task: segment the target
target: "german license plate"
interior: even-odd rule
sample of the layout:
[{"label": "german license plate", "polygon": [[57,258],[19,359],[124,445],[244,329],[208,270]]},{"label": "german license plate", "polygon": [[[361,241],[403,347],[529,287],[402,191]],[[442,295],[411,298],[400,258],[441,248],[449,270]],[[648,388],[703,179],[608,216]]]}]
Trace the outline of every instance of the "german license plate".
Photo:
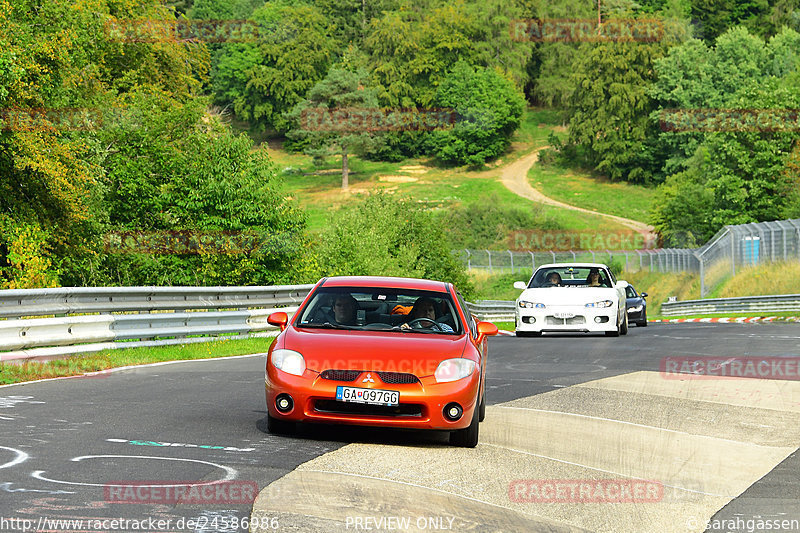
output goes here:
[{"label": "german license plate", "polygon": [[336,399],[340,401],[356,403],[361,403],[377,405],[394,406],[399,404],[399,391],[360,388],[341,386],[337,386]]},{"label": "german license plate", "polygon": [[555,318],[563,319],[567,319],[572,318],[576,315],[574,313],[566,312],[555,312],[554,315]]}]

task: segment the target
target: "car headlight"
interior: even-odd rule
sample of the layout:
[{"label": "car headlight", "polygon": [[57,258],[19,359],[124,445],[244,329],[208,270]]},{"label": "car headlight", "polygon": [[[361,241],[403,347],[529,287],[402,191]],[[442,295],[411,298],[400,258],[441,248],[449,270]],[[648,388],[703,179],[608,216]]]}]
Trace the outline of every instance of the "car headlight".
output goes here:
[{"label": "car headlight", "polygon": [[284,372],[295,375],[300,376],[304,373],[306,366],[303,356],[298,352],[286,349],[274,349],[271,355],[271,361],[274,367]]},{"label": "car headlight", "polygon": [[612,306],[613,305],[613,301],[609,300],[603,300],[605,301],[600,301],[586,304],[585,307],[590,308],[607,308]]},{"label": "car headlight", "polygon": [[436,381],[440,383],[446,382],[450,382],[465,378],[471,375],[475,369],[476,363],[472,360],[461,358],[443,360],[438,366],[434,374]]},{"label": "car headlight", "polygon": [[642,305],[637,305],[639,306],[635,306],[628,309],[628,313],[633,313],[642,311],[643,307]]},{"label": "car headlight", "polygon": [[520,300],[518,304],[520,308],[546,308],[545,304],[526,301]]}]

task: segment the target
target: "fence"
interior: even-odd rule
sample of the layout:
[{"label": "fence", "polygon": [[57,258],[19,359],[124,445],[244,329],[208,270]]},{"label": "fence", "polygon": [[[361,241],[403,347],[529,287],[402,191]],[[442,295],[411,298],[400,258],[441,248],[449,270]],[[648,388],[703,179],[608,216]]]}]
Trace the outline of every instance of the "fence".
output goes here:
[{"label": "fence", "polygon": [[484,270],[494,273],[524,273],[529,277],[537,267],[548,263],[571,262],[581,262],[615,264],[620,271],[633,272],[642,270],[657,271],[671,271],[698,270],[698,262],[690,249],[673,249],[618,251],[517,251],[469,250],[459,250],[461,260],[468,270]]},{"label": "fence", "polygon": [[276,309],[294,311],[313,285],[262,287],[101,287],[13,290],[0,291],[0,316],[8,320],[0,320],[0,360],[41,359],[120,348],[164,345],[215,340],[217,335],[229,335],[234,338],[264,333],[275,328],[267,324],[266,317]]},{"label": "fence", "polygon": [[744,267],[778,261],[800,260],[800,219],[724,226],[708,243],[699,248],[675,248],[648,250],[619,251],[615,250],[591,251],[519,251],[463,250],[459,252],[461,260],[468,270],[485,270],[492,273],[519,273],[529,277],[538,266],[546,263],[569,262],[592,262],[609,264],[618,271],[633,272],[644,270],[660,272],[677,272],[681,271],[698,272],[701,283],[701,296],[705,296],[723,281]]}]

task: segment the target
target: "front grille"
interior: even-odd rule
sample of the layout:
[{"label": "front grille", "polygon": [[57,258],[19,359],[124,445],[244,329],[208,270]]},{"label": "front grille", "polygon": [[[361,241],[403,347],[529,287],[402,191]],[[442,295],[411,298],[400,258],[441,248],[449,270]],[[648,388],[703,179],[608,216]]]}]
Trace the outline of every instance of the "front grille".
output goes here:
[{"label": "front grille", "polygon": [[395,372],[377,372],[380,378],[384,383],[391,384],[410,384],[419,382],[419,379],[414,374]]},{"label": "front grille", "polygon": [[572,318],[567,319],[557,318],[553,316],[546,316],[546,325],[581,325],[586,323],[585,316],[576,316]]},{"label": "front grille", "polygon": [[368,416],[395,417],[421,417],[423,409],[421,405],[411,404],[402,404],[395,406],[385,406],[343,402],[335,400],[316,400],[314,403],[314,411],[322,413]]},{"label": "front grille", "polygon": [[357,370],[326,370],[321,373],[320,377],[323,379],[330,380],[346,382],[351,382],[355,380],[363,371]]}]

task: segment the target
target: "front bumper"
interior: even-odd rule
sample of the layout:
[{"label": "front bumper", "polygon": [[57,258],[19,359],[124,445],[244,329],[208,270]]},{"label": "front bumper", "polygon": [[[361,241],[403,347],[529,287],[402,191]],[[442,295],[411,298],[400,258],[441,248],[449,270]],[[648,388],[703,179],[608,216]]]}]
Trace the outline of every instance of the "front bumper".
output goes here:
[{"label": "front bumper", "polygon": [[[307,369],[302,377],[288,374],[268,365],[265,380],[266,405],[270,416],[288,421],[326,423],[418,429],[455,430],[466,428],[470,424],[477,401],[481,370],[477,367],[471,376],[450,383],[437,383],[433,376],[423,377],[416,383],[386,383],[381,381],[376,372],[371,372],[375,383],[362,383],[363,374],[351,382],[323,379],[319,373]],[[373,408],[367,405],[336,401],[337,386],[344,386],[399,391],[400,399],[398,408],[382,407]],[[276,396],[283,393],[291,395],[294,405],[288,413],[280,413],[275,406]],[[452,402],[456,402],[463,408],[463,414],[456,422],[444,418],[443,409]]]},{"label": "front bumper", "polygon": [[531,332],[612,332],[617,330],[617,324],[616,307],[600,308],[588,308],[584,306],[550,306],[542,309],[532,308],[517,308],[515,312],[516,331]]}]

